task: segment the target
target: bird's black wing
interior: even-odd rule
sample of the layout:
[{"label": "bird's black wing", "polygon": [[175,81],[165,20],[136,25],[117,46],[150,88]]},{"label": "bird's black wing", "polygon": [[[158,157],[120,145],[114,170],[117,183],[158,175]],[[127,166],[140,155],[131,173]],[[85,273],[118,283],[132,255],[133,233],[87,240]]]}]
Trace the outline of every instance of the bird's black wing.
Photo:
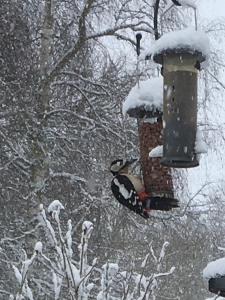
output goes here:
[{"label": "bird's black wing", "polygon": [[126,176],[122,175],[117,175],[117,176],[113,178],[111,185],[112,192],[115,197],[120,203],[136,213],[147,219],[148,218],[149,218],[148,214],[143,210],[142,202],[139,199],[139,197],[132,183]]}]

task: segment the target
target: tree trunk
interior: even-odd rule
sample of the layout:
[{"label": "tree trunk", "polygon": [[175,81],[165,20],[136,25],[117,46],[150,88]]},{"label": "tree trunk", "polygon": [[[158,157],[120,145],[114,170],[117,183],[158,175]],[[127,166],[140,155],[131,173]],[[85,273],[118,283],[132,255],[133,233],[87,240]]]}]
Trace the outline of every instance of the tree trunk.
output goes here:
[{"label": "tree trunk", "polygon": [[54,6],[53,4],[54,0],[45,0],[43,12],[43,22],[41,32],[41,42],[39,63],[40,67],[40,81],[41,85],[39,88],[39,93],[36,98],[36,102],[35,111],[37,119],[35,121],[33,125],[32,140],[32,147],[33,161],[31,183],[31,187],[40,202],[42,201],[42,193],[45,183],[47,177],[49,172],[48,159],[48,153],[46,145],[46,128],[47,126],[45,118],[45,113],[49,110],[50,96],[51,98],[50,89],[50,83],[47,79],[47,75],[51,61],[51,51],[53,34],[53,14]]}]

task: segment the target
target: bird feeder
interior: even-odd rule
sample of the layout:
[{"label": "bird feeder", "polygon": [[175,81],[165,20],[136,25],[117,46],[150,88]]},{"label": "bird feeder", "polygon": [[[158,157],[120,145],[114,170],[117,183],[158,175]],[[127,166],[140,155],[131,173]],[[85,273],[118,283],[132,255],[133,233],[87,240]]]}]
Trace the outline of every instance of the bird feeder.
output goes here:
[{"label": "bird feeder", "polygon": [[221,277],[214,278],[210,278],[209,281],[209,291],[222,297],[225,297],[225,276],[221,276]]},{"label": "bird feeder", "polygon": [[149,153],[151,150],[162,143],[162,86],[163,86],[162,77],[142,81],[132,89],[124,103],[123,110],[131,117],[137,119],[138,123],[141,167],[145,189],[153,196],[160,196],[165,198],[174,198],[173,189],[173,183],[170,168],[160,165],[160,158],[150,158]]},{"label": "bird feeder", "polygon": [[209,262],[203,271],[203,278],[209,281],[208,282],[209,291],[215,294],[220,296],[225,297],[225,258],[219,258],[219,259]]},{"label": "bird feeder", "polygon": [[138,119],[139,125],[139,134],[140,156],[141,166],[146,190],[153,196],[159,196],[167,198],[174,198],[172,177],[170,168],[167,167],[160,164],[160,157],[153,158],[149,157],[149,153],[156,147],[162,143],[162,128],[163,130],[162,121],[162,115],[160,112],[157,118],[142,119]]},{"label": "bird feeder", "polygon": [[189,168],[198,166],[199,164],[195,150],[196,135],[197,129],[197,99],[198,73],[200,69],[200,65],[205,59],[205,54],[201,49],[208,41],[203,34],[199,34],[194,30],[182,30],[180,31],[167,34],[157,41],[152,56],[155,62],[162,65],[162,74],[164,79],[163,96],[163,123],[164,127],[163,150],[163,157],[160,163],[166,166],[178,168]]},{"label": "bird feeder", "polygon": [[178,50],[174,49],[174,51],[166,51],[154,57],[155,62],[162,63],[163,67],[164,85],[163,105],[164,137],[163,158],[161,161],[162,164],[167,166],[179,168],[185,168],[194,167],[199,165],[195,152],[195,146],[197,127],[197,90],[198,74],[197,64],[204,60],[201,53],[190,53],[184,50]]}]

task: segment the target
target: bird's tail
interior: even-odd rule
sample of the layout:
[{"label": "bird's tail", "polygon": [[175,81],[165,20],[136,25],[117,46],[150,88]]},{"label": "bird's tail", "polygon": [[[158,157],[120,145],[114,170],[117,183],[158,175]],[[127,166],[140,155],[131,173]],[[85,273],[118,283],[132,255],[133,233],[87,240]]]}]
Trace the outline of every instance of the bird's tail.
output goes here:
[{"label": "bird's tail", "polygon": [[173,209],[174,208],[178,208],[179,206],[179,202],[177,199],[171,198],[165,196],[159,197],[161,196],[159,196],[150,197],[148,204],[150,209],[151,210],[155,210],[168,211]]},{"label": "bird's tail", "polygon": [[157,210],[168,211],[174,208],[178,208],[179,206],[179,202],[177,199],[166,197],[168,196],[151,196],[150,193],[148,193],[145,191],[138,193],[139,199],[142,203],[145,211],[153,210]]}]

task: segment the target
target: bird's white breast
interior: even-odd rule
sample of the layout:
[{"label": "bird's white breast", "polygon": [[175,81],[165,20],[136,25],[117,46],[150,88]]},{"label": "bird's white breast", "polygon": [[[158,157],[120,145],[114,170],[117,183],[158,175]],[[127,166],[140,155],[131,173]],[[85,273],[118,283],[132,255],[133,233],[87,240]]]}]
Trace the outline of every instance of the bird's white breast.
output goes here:
[{"label": "bird's white breast", "polygon": [[143,184],[140,178],[134,175],[130,174],[122,174],[124,175],[131,181],[134,186],[135,189],[137,193],[144,191],[145,189]]}]

